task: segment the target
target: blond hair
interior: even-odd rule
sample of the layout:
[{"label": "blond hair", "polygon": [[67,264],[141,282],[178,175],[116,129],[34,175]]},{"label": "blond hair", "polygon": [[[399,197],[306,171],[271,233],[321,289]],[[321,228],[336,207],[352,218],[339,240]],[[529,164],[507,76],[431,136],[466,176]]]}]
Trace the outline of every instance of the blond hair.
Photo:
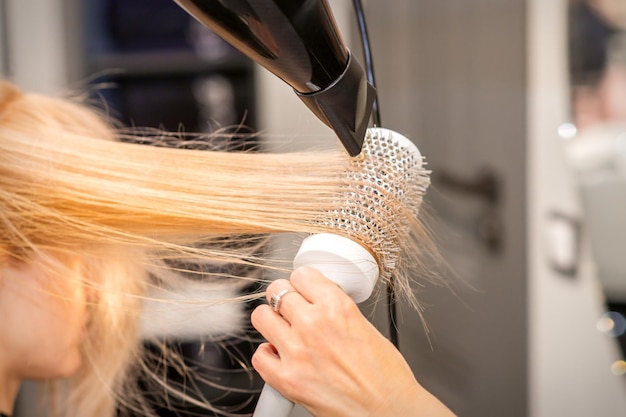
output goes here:
[{"label": "blond hair", "polygon": [[[340,203],[351,159],[339,150],[279,154],[265,153],[206,151],[139,144],[118,139],[138,139],[134,133],[127,135],[95,110],[76,101],[22,93],[8,83],[0,84],[0,254],[19,260],[38,261],[51,251],[77,256],[82,260],[87,283],[97,294],[90,303],[90,324],[84,344],[85,366],[72,381],[71,397],[60,409],[68,415],[113,415],[117,401],[124,401],[120,388],[132,375],[132,363],[138,361],[141,351],[136,329],[142,298],[151,282],[149,275],[169,276],[164,259],[199,259],[203,262],[224,262],[246,266],[276,267],[257,251],[241,243],[252,236],[289,232],[303,233],[336,232],[349,235],[367,246],[366,237],[337,230],[320,220]],[[416,218],[406,218],[408,230],[402,250],[412,260],[400,259],[405,267],[424,266],[415,260],[425,253],[435,252],[422,225]],[[400,268],[396,279],[401,291],[410,296],[408,269]],[[258,278],[225,274],[237,285]],[[153,142],[159,138],[150,137],[138,141]],[[161,133],[170,142],[173,135]]]}]

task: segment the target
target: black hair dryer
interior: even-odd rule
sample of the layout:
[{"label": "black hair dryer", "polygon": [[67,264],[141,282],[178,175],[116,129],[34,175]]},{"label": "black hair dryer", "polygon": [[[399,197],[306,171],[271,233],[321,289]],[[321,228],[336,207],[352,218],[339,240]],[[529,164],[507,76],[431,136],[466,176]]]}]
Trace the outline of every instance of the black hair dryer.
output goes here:
[{"label": "black hair dryer", "polygon": [[186,11],[240,51],[276,75],[292,87],[296,93],[321,121],[333,129],[350,155],[355,156],[360,153],[371,113],[376,90],[367,80],[364,70],[344,44],[329,6],[326,0],[174,0]]}]

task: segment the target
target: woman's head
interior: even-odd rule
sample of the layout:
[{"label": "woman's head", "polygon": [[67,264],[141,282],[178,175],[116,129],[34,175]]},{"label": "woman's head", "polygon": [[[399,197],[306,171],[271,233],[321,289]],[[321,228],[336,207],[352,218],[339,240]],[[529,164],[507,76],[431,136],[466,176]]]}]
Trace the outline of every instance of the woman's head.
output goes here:
[{"label": "woman's head", "polygon": [[[185,150],[188,138],[162,132],[160,136],[138,137],[135,133],[118,129],[103,115],[76,101],[22,93],[9,84],[0,82],[0,255],[2,267],[14,265],[0,281],[2,297],[8,282],[26,291],[28,278],[39,277],[43,295],[56,297],[60,307],[71,298],[63,291],[82,288],[86,294],[86,325],[80,339],[81,365],[73,380],[70,415],[105,415],[113,412],[115,400],[119,400],[124,384],[143,352],[136,330],[149,286],[166,286],[173,280],[182,280],[181,271],[190,270],[195,280],[205,280],[207,273],[188,265],[197,264],[231,264],[238,270],[260,267],[272,270],[284,268],[274,262],[268,247],[258,248],[263,236],[278,233],[301,233],[332,232],[345,233],[323,219],[345,201],[346,182],[355,181],[345,173],[355,168],[354,161],[338,150],[285,154]],[[418,220],[409,216],[405,250],[398,258],[399,262],[414,261],[430,245]],[[258,280],[258,274],[249,275],[218,268],[220,280],[235,288],[243,288]],[[408,290],[408,274],[396,276],[399,287]],[[180,144],[180,147],[149,146],[130,142]],[[76,284],[80,276],[80,286],[61,284],[65,279]],[[394,215],[407,215],[400,206]],[[387,191],[373,189],[383,197]],[[353,239],[367,238],[356,233]],[[46,291],[49,285],[59,291]]]}]

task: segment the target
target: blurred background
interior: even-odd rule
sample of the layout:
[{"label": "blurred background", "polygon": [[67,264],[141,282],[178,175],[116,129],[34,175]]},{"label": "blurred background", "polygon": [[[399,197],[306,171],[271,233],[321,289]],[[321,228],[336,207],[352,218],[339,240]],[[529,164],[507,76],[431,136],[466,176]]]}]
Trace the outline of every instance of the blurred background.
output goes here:
[{"label": "blurred background", "polygon": [[[433,184],[427,196],[429,220],[458,283],[454,289],[415,286],[424,307],[428,334],[415,311],[401,305],[399,322],[401,349],[420,381],[462,417],[626,416],[626,363],[624,359],[626,288],[626,163],[626,3],[622,0],[365,0],[384,126],[402,133],[417,143],[433,172]],[[108,107],[129,125],[202,132],[235,124],[245,124],[244,131],[261,131],[269,147],[309,149],[336,141],[331,132],[316,119],[285,84],[245,58],[186,15],[170,0],[0,0],[0,72],[24,89],[54,94],[86,83],[114,85],[100,92]],[[329,0],[348,44],[357,55],[361,54],[350,0]],[[381,303],[372,302],[363,308],[383,333],[388,331]],[[31,416],[26,395],[20,416]]]}]

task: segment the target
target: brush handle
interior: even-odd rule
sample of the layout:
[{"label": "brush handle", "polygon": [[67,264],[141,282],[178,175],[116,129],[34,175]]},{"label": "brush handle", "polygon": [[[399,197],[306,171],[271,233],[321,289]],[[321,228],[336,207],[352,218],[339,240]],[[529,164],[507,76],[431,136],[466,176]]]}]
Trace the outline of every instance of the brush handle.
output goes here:
[{"label": "brush handle", "polygon": [[283,396],[276,390],[266,383],[263,388],[252,417],[288,417],[291,413],[295,405],[295,404]]},{"label": "brush handle", "polygon": [[[373,256],[361,245],[347,238],[332,234],[316,234],[308,237],[303,241],[300,248],[293,261],[294,269],[304,266],[312,267],[322,272],[325,276],[339,285],[355,302],[360,303],[369,298],[379,277],[379,267]],[[284,397],[272,387],[266,384],[262,391],[254,412],[253,417],[288,417],[294,407],[294,403]]]}]

